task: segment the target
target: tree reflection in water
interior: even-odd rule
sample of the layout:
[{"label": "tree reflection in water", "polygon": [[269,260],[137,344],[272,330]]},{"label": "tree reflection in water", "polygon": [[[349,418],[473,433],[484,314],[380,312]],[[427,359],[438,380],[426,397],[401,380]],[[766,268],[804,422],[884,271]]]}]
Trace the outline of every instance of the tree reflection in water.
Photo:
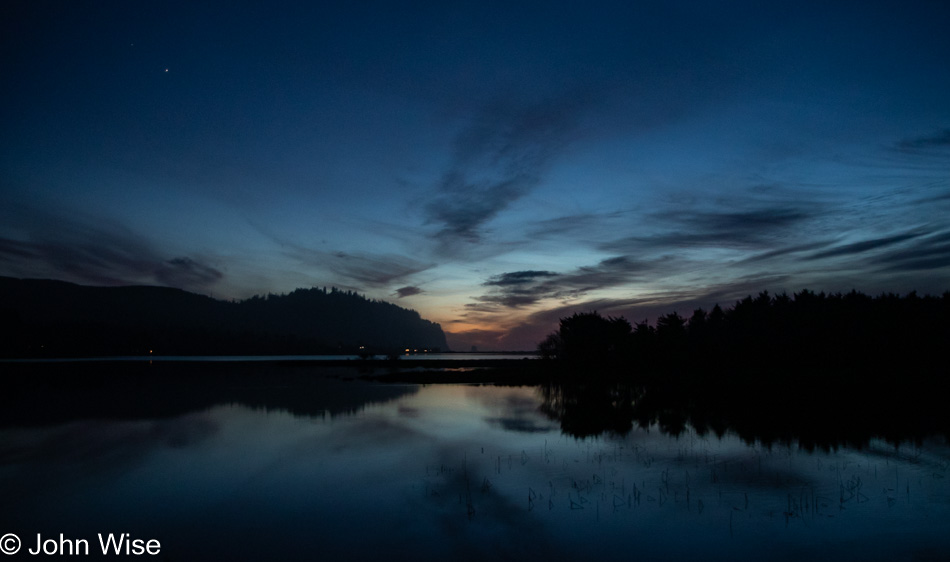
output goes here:
[{"label": "tree reflection in water", "polygon": [[780,393],[775,390],[701,387],[688,389],[652,384],[641,384],[615,377],[608,380],[592,378],[585,381],[575,378],[549,382],[540,386],[541,411],[550,418],[559,422],[564,433],[579,438],[607,435],[624,436],[636,428],[657,428],[666,434],[677,436],[691,428],[700,436],[711,434],[721,437],[730,431],[746,442],[767,445],[796,443],[802,448],[828,450],[846,446],[861,448],[877,437],[893,443],[918,442],[932,436],[950,437],[950,416],[935,403],[937,397],[903,396],[865,390],[846,392],[842,389],[831,389],[827,392],[791,392]]}]

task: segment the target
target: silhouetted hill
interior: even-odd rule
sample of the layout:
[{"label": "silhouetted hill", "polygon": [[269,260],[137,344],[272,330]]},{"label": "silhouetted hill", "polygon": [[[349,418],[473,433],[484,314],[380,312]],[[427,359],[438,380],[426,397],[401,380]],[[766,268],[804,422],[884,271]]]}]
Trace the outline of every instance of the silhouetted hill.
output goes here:
[{"label": "silhouetted hill", "polygon": [[381,353],[407,348],[448,349],[440,325],[423,319],[417,312],[380,301],[369,300],[353,292],[321,289],[298,289],[287,295],[258,296],[239,302],[222,301],[173,288],[142,286],[114,287],[93,287],[52,280],[25,280],[0,277],[0,357],[47,357],[113,355],[181,355],[214,354],[228,355],[357,353],[362,345],[366,350]]}]

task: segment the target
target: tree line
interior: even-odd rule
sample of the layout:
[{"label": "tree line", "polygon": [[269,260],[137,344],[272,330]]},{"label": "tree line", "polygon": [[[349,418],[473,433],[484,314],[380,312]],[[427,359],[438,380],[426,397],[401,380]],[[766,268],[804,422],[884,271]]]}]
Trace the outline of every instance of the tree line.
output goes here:
[{"label": "tree line", "polygon": [[559,328],[538,345],[541,357],[576,366],[608,367],[638,373],[692,369],[754,369],[759,367],[849,369],[896,363],[903,367],[930,370],[941,358],[943,346],[950,340],[950,291],[939,297],[918,295],[914,291],[904,297],[890,293],[872,297],[858,292],[826,294],[804,290],[792,295],[763,292],[754,297],[750,295],[725,310],[717,304],[709,311],[699,307],[688,318],[674,312],[659,316],[653,326],[646,321],[631,325],[624,317],[604,317],[596,312],[576,313],[560,320]]},{"label": "tree line", "polygon": [[762,293],[739,300],[731,308],[696,309],[688,318],[673,312],[659,317],[652,326],[645,321],[632,325],[623,317],[604,317],[593,311],[562,318],[558,329],[538,345],[549,374],[543,410],[561,422],[565,432],[581,437],[606,432],[624,434],[635,424],[644,427],[655,425],[676,435],[689,424],[700,433],[734,431],[747,440],[768,443],[796,440],[803,445],[824,447],[866,443],[874,435],[897,441],[939,434],[950,436],[950,415],[945,403],[948,374],[945,349],[950,339],[950,292],[935,296],[883,294],[874,298],[857,292],[828,294],[804,290],[791,296]]}]

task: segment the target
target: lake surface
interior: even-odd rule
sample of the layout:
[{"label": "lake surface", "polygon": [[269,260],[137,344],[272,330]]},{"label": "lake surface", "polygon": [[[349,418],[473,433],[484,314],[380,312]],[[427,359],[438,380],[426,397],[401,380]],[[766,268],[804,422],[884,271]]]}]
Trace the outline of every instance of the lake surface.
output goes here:
[{"label": "lake surface", "polygon": [[[91,556],[99,552],[97,533],[129,533],[131,538],[159,540],[162,560],[252,559],[361,560],[390,557],[438,560],[544,559],[747,560],[948,560],[950,554],[950,446],[941,438],[900,445],[873,440],[864,447],[810,451],[791,445],[748,444],[728,432],[721,438],[687,429],[674,437],[655,426],[579,439],[562,433],[560,421],[541,412],[544,395],[537,387],[445,385],[385,385],[350,379],[345,369],[306,378],[273,376],[263,365],[260,380],[217,378],[211,384],[135,382],[64,391],[51,397],[24,390],[0,426],[0,534],[16,533],[22,540],[21,560],[37,538],[87,539]],[[61,413],[46,415],[29,401],[48,400]],[[88,405],[64,409],[72,401]]]},{"label": "lake surface", "polygon": [[[216,363],[227,362],[295,362],[358,361],[362,359],[359,355],[280,355],[263,356],[259,355],[247,356],[234,355],[220,356],[190,356],[149,355],[145,356],[114,356],[108,357],[29,359],[0,359],[0,363],[35,363],[120,362],[212,362]],[[466,353],[462,352],[442,353],[403,353],[399,358],[414,361],[424,360],[439,361],[516,360],[539,358],[536,353],[503,353],[481,352]],[[386,360],[387,355],[373,355],[367,359]]]}]

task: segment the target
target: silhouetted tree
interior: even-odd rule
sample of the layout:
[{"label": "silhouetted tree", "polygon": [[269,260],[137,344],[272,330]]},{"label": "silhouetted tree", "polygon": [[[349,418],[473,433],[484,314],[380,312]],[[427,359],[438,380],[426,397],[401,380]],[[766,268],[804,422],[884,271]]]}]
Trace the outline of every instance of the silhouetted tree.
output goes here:
[{"label": "silhouetted tree", "polygon": [[631,340],[631,326],[624,318],[604,317],[595,312],[578,313],[560,320],[558,331],[548,336],[538,347],[542,354],[550,357],[554,357],[570,364],[600,366],[616,364],[629,356]]},{"label": "silhouetted tree", "polygon": [[538,345],[538,353],[542,359],[557,359],[562,357],[562,343],[559,333],[551,333],[540,343]]}]

